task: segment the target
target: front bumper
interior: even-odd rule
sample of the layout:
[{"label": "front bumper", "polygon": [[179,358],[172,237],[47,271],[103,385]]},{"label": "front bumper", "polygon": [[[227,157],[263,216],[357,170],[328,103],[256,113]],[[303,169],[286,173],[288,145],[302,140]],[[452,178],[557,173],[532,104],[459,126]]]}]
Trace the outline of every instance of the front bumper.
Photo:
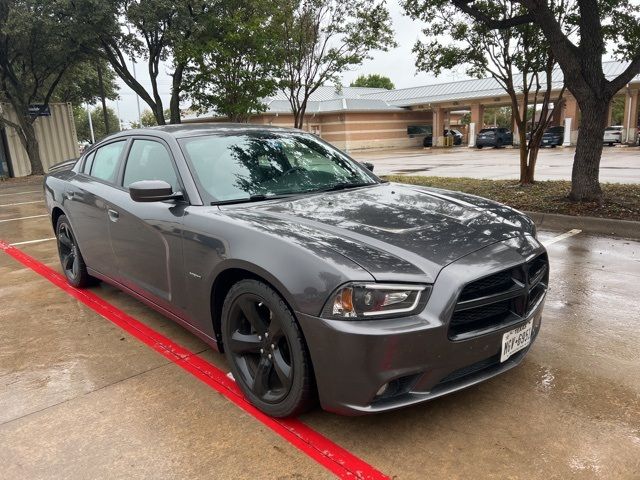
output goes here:
[{"label": "front bumper", "polygon": [[[520,363],[530,346],[500,363],[503,334],[533,319],[532,344],[539,331],[545,296],[543,295],[528,315],[514,323],[504,324],[462,340],[450,339],[448,320],[460,292],[469,279],[476,279],[482,276],[480,272],[494,271],[523,261],[522,255],[515,255],[503,246],[504,242],[467,256],[442,270],[436,281],[426,308],[418,315],[396,319],[365,321],[328,320],[298,313],[298,317],[309,347],[315,372],[321,405],[326,410],[342,414],[355,415],[390,410],[429,400],[473,385],[506,371]],[[387,398],[376,395],[380,388],[391,381],[398,393]],[[534,240],[535,244],[529,253],[533,257],[545,250]],[[489,261],[493,267],[486,268]]]}]

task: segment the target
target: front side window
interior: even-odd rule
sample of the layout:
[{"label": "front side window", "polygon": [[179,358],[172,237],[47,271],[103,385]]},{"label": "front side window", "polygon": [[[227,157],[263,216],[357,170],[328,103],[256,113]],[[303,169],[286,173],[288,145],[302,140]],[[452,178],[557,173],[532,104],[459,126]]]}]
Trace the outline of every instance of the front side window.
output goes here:
[{"label": "front side window", "polygon": [[83,167],[82,173],[88,174],[90,173],[93,162],[95,156],[95,152],[91,152],[87,157],[85,160]]},{"label": "front side window", "polygon": [[91,166],[90,175],[93,177],[109,182],[115,182],[118,164],[119,159],[126,143],[126,139],[121,141],[114,142],[97,149]]},{"label": "front side window", "polygon": [[126,163],[123,182],[123,187],[128,188],[132,183],[143,180],[162,180],[170,184],[174,192],[179,191],[179,184],[170,154],[164,145],[156,141],[139,139],[133,141]]},{"label": "front side window", "polygon": [[374,184],[378,182],[376,178],[343,154],[308,134],[298,133],[260,132],[256,133],[212,135],[181,139],[180,144],[200,187],[211,201],[244,201],[261,196],[267,197]]}]

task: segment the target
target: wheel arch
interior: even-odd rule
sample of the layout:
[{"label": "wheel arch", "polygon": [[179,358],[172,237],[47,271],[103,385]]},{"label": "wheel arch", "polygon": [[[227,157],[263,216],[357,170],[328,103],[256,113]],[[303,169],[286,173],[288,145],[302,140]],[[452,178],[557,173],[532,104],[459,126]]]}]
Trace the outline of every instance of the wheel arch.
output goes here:
[{"label": "wheel arch", "polygon": [[295,318],[296,304],[292,294],[283,284],[267,271],[256,265],[242,261],[232,261],[228,261],[213,274],[213,281],[210,290],[210,311],[213,328],[220,351],[224,351],[221,328],[221,315],[222,309],[226,295],[234,284],[245,279],[254,279],[263,282],[281,296]]},{"label": "wheel arch", "polygon": [[62,215],[66,215],[66,213],[58,206],[54,206],[51,213],[51,217],[52,225],[55,233],[56,229],[58,220]]}]

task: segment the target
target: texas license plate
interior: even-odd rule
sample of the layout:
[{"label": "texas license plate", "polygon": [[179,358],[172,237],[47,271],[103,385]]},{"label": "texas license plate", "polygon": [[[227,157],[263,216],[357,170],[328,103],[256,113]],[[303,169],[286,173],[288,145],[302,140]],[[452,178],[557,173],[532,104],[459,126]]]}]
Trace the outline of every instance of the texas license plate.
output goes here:
[{"label": "texas license plate", "polygon": [[503,362],[515,353],[527,347],[531,343],[531,339],[533,324],[533,319],[517,328],[503,334],[502,343],[502,352],[500,361]]}]

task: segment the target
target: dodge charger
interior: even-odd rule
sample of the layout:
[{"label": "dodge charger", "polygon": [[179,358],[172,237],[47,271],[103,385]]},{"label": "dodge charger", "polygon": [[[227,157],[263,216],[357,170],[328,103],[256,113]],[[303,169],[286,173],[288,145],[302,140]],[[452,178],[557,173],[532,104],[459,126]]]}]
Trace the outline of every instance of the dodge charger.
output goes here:
[{"label": "dodge charger", "polygon": [[62,269],[69,283],[80,289],[102,280],[128,293],[187,328],[226,356],[232,375],[249,402],[276,418],[299,414],[318,402],[328,411],[351,415],[384,411],[419,403],[474,385],[518,365],[539,332],[549,273],[548,258],[530,218],[512,208],[468,194],[383,181],[366,167],[312,134],[293,129],[233,124],[194,124],[125,131],[111,136],[86,150],[80,159],[51,169],[44,182],[46,201],[55,233]]}]

